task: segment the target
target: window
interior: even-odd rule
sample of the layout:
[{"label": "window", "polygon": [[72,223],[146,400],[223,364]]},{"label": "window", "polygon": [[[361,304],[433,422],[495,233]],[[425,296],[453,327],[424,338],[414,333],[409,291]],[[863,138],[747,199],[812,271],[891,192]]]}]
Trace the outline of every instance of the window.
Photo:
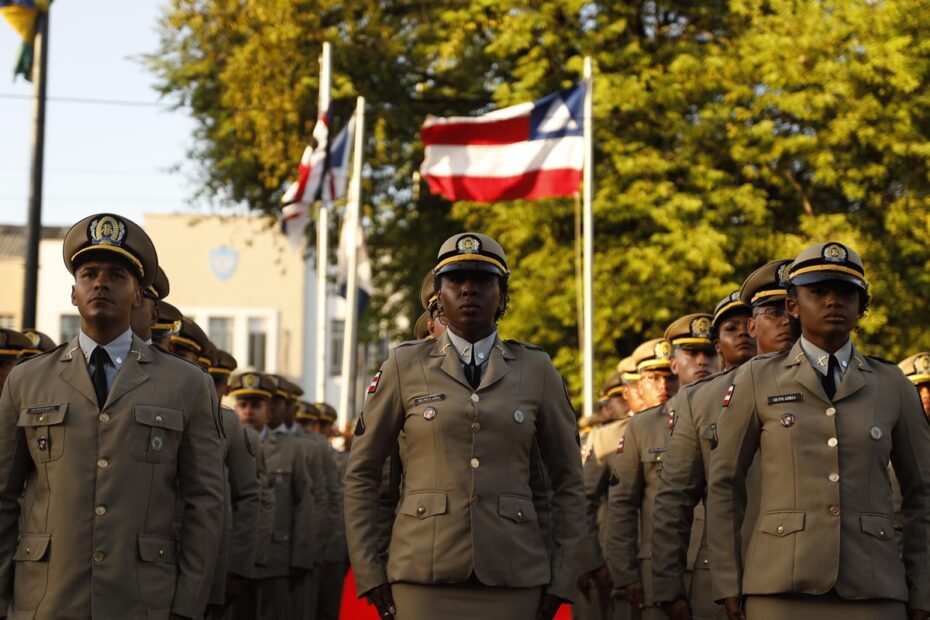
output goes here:
[{"label": "window", "polygon": [[228,317],[208,317],[208,337],[218,349],[228,352],[232,352],[233,332],[233,319]]},{"label": "window", "polygon": [[0,328],[14,329],[14,316],[10,314],[0,314]]},{"label": "window", "polygon": [[345,322],[341,319],[332,319],[331,324],[331,332],[329,358],[330,359],[329,370],[331,376],[341,376],[342,372],[343,346],[345,334]]},{"label": "window", "polygon": [[62,315],[60,318],[60,337],[59,342],[64,343],[68,342],[77,335],[80,329],[80,315]]},{"label": "window", "polygon": [[267,334],[266,322],[264,318],[248,318],[248,365],[259,372],[263,372],[266,366],[265,362],[266,358]]}]

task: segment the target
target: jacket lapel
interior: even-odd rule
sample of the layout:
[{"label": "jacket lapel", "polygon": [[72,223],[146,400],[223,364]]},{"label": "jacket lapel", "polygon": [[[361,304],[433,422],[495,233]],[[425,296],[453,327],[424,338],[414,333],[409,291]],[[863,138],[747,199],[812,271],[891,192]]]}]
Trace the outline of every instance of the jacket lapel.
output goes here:
[{"label": "jacket lapel", "polygon": [[866,359],[858,352],[854,344],[849,366],[844,374],[844,378],[841,384],[837,388],[833,401],[835,402],[848,397],[854,394],[866,386],[867,382],[866,378],[863,373],[871,373],[872,371]]},{"label": "jacket lapel", "polygon": [[128,392],[149,379],[149,375],[143,366],[151,361],[151,355],[146,346],[137,336],[133,335],[130,353],[117,374],[116,378],[108,396],[106,406],[114,403]]},{"label": "jacket lapel", "polygon": [[498,337],[493,345],[487,366],[483,372],[481,384],[479,386],[479,391],[488,388],[510,372],[510,366],[509,361],[517,358]]},{"label": "jacket lapel", "polygon": [[801,346],[800,341],[797,341],[786,358],[785,366],[790,367],[794,367],[794,373],[793,378],[813,394],[826,403],[830,402],[826,395],[821,382],[819,371],[813,368],[806,356]]},{"label": "jacket lapel", "polygon": [[430,353],[431,358],[441,358],[440,369],[444,372],[452,379],[458,382],[469,390],[472,390],[471,386],[464,375],[464,371],[459,357],[446,331],[442,336],[435,342]]},{"label": "jacket lapel", "polygon": [[61,379],[74,388],[96,407],[98,406],[96,396],[87,367],[87,363],[83,353],[78,343],[78,338],[74,337],[59,359],[62,364],[60,375]]}]

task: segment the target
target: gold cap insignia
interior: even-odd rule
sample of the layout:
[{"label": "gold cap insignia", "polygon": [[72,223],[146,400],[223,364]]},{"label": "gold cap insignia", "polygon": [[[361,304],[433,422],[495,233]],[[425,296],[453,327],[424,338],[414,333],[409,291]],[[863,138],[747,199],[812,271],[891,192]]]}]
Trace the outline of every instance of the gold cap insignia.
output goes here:
[{"label": "gold cap insignia", "polygon": [[34,347],[39,346],[40,340],[39,335],[32,331],[23,332],[30,341]]},{"label": "gold cap insignia", "polygon": [[472,253],[479,252],[481,248],[481,244],[479,239],[471,235],[465,235],[458,240],[456,244],[456,249],[461,253]]},{"label": "gold cap insignia", "polygon": [[242,376],[242,384],[244,388],[249,389],[255,389],[259,387],[260,383],[260,377],[255,374],[246,374]]},{"label": "gold cap insignia", "polygon": [[88,232],[92,245],[108,245],[121,246],[126,234],[126,227],[121,221],[111,215],[106,215],[91,221]]},{"label": "gold cap insignia", "polygon": [[672,354],[672,346],[667,340],[663,340],[656,344],[654,351],[656,359],[670,359]]},{"label": "gold cap insignia", "polygon": [[916,372],[921,374],[925,373],[930,372],[930,355],[923,354],[917,356],[914,361],[914,367]]},{"label": "gold cap insignia", "polygon": [[779,287],[787,288],[789,284],[788,276],[787,271],[790,266],[791,262],[787,262],[778,267],[776,274],[776,282]]},{"label": "gold cap insignia", "polygon": [[706,317],[698,317],[692,321],[690,327],[693,337],[710,338],[711,334],[712,323],[710,319]]},{"label": "gold cap insignia", "polygon": [[848,254],[846,248],[839,244],[833,243],[827,245],[823,248],[822,255],[825,261],[835,263],[841,263],[846,261]]}]

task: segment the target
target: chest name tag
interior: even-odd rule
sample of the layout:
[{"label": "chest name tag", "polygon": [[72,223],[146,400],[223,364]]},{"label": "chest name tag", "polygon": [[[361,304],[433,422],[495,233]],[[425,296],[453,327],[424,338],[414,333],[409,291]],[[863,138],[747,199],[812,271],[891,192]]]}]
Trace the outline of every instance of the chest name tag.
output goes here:
[{"label": "chest name tag", "polygon": [[426,396],[414,398],[413,403],[417,405],[434,402],[444,401],[445,395],[443,394],[435,394]]},{"label": "chest name tag", "polygon": [[802,401],[803,397],[802,393],[794,393],[790,394],[785,394],[770,396],[767,397],[767,401],[769,405],[782,404],[780,403],[797,402]]},{"label": "chest name tag", "polygon": [[60,404],[55,404],[53,405],[48,405],[31,407],[27,408],[27,414],[42,414],[60,410]]},{"label": "chest name tag", "polygon": [[648,452],[652,454],[657,453],[663,453],[667,451],[667,448],[663,447],[656,447],[654,448],[650,448],[649,447]]}]

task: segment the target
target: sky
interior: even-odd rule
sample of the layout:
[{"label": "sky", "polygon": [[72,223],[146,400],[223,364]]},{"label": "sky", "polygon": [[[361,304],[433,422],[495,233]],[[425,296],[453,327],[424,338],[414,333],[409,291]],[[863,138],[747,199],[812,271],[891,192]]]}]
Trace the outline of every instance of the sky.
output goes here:
[{"label": "sky", "polygon": [[[158,46],[156,27],[163,3],[152,0],[55,0],[51,7],[46,123],[43,225],[69,225],[86,216],[101,211],[114,211],[142,224],[143,213],[205,212],[206,207],[190,202],[195,189],[186,177],[192,168],[185,155],[193,140],[194,121],[183,111],[171,111],[154,90],[155,77],[137,60],[140,55],[154,52]],[[12,69],[19,52],[20,38],[8,23],[0,17],[0,151],[0,224],[26,224],[32,151],[33,85],[20,78],[13,80]],[[73,102],[56,98],[102,100],[143,104]]]}]

